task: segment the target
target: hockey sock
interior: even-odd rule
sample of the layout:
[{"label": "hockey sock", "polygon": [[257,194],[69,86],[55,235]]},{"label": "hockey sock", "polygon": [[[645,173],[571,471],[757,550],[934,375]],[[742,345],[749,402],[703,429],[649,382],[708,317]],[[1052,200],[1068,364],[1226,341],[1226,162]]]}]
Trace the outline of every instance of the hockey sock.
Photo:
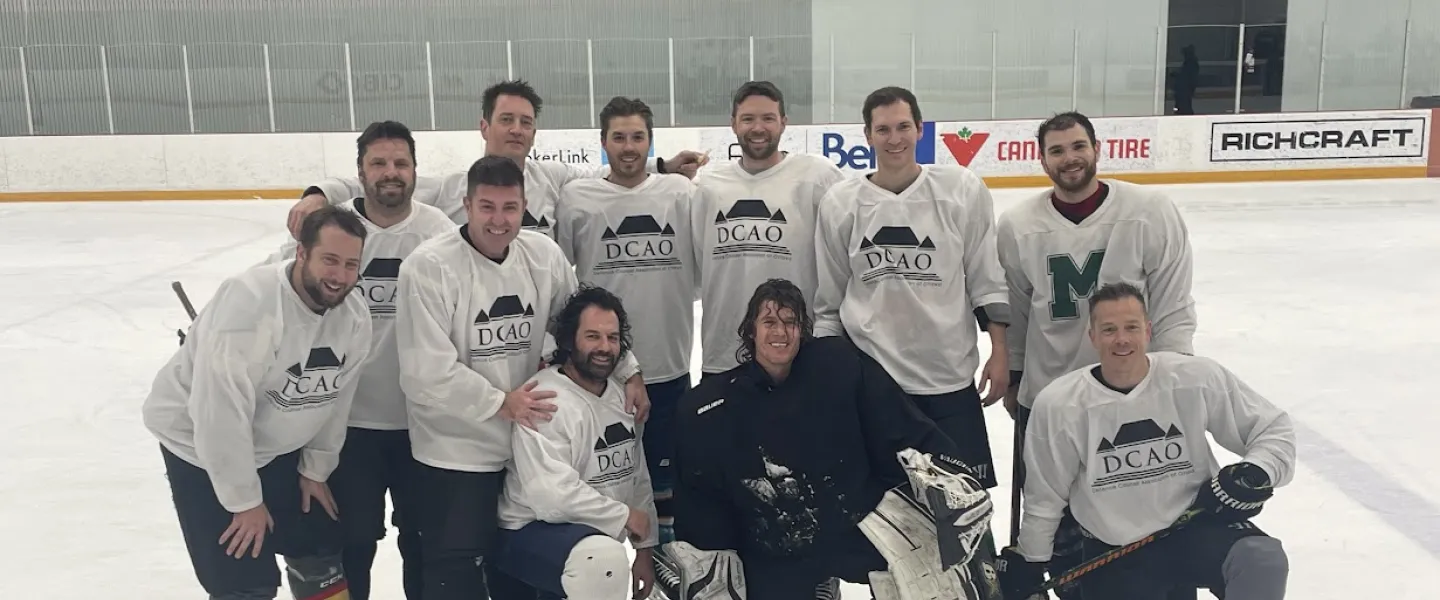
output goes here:
[{"label": "hockey sock", "polygon": [[370,595],[371,579],[370,573],[378,546],[376,542],[346,544],[343,553],[343,565],[348,587],[352,600],[368,600]]},{"label": "hockey sock", "polygon": [[1222,572],[1225,580],[1224,599],[1229,600],[1282,600],[1285,595],[1288,577],[1288,559],[1279,539],[1262,536],[1254,536],[1241,539],[1232,546],[1222,566]]},{"label": "hockey sock", "polygon": [[286,573],[290,591],[296,600],[350,600],[347,581],[344,574],[341,557],[337,555],[325,556],[286,558]]}]

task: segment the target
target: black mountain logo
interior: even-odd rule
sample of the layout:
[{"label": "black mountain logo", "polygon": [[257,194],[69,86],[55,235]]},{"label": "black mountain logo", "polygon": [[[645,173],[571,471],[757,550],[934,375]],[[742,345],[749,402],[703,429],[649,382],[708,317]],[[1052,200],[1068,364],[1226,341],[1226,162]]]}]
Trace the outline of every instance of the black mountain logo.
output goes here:
[{"label": "black mountain logo", "polygon": [[612,448],[627,443],[632,443],[636,438],[633,430],[627,427],[622,423],[616,423],[612,424],[606,428],[602,436],[598,438],[593,449],[600,451]]},{"label": "black mountain logo", "polygon": [[1141,482],[1165,476],[1171,473],[1188,470],[1194,467],[1187,457],[1184,435],[1174,423],[1165,429],[1151,418],[1122,424],[1112,438],[1102,438],[1096,450],[1096,456],[1100,460],[1104,475],[1096,479],[1091,486],[1097,488],[1127,482]]},{"label": "black mountain logo", "polygon": [[712,254],[716,259],[735,255],[757,254],[771,256],[789,257],[791,253],[783,242],[787,219],[782,210],[771,211],[763,199],[740,199],[733,204],[728,212],[718,212],[714,221],[718,234],[717,244]]},{"label": "black mountain logo", "polygon": [[522,229],[529,229],[538,231],[543,233],[549,231],[551,225],[547,218],[542,215],[537,219],[527,208],[522,219]]},{"label": "black mountain logo", "polygon": [[505,295],[496,298],[488,311],[480,309],[474,321],[469,357],[473,360],[495,360],[527,353],[532,348],[531,335],[535,313],[533,305],[524,303],[518,295]]},{"label": "black mountain logo", "polygon": [[372,317],[392,317],[396,312],[394,301],[395,287],[402,262],[401,258],[374,258],[365,267],[357,285],[367,302]]},{"label": "black mountain logo", "polygon": [[858,247],[867,266],[860,279],[868,284],[889,276],[899,277],[907,281],[940,283],[941,277],[933,271],[935,244],[928,236],[921,239],[909,226],[884,226],[868,237],[863,236]]},{"label": "black mountain logo", "polygon": [[533,305],[523,304],[519,297],[515,295],[500,296],[493,302],[489,311],[481,310],[473,323],[477,324],[498,322],[513,318],[534,317]]}]

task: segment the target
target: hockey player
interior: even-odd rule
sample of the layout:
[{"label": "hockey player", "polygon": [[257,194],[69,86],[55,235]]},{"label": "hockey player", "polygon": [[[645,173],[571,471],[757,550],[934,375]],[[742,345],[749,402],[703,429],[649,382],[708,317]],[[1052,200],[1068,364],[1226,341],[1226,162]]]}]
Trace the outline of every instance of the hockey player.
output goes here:
[{"label": "hockey player", "polygon": [[[757,287],[747,305],[741,332],[742,365],[704,380],[682,400],[677,422],[675,512],[675,542],[667,547],[682,574],[682,598],[720,598],[709,591],[742,588],[749,600],[812,598],[817,584],[835,576],[854,583],[870,583],[880,600],[897,597],[887,591],[895,585],[908,589],[935,580],[936,532],[934,520],[912,510],[914,504],[888,490],[911,482],[896,455],[909,448],[936,458],[955,456],[956,446],[920,411],[881,366],[843,337],[813,338],[811,318],[800,288],[787,280],[770,280]],[[971,479],[962,516],[950,515],[945,523],[964,522],[970,526],[963,536],[972,552],[989,516],[988,495]],[[734,572],[724,578],[695,572],[697,553],[730,565]],[[956,589],[936,586],[932,595],[904,594],[903,598],[966,598]]]},{"label": "hockey player", "polygon": [[358,217],[347,211],[329,207],[310,214],[302,224],[294,260],[254,267],[223,282],[191,327],[185,342],[156,376],[142,410],[145,425],[158,439],[182,534],[200,584],[213,600],[256,600],[276,598],[281,581],[274,556],[284,555],[289,589],[297,600],[348,598],[340,551],[343,540],[336,504],[326,483],[338,463],[346,435],[346,421],[357,386],[356,376],[371,352],[372,326],[363,299],[350,293],[357,283],[367,232]]},{"label": "hockey player", "polygon": [[[913,94],[904,88],[886,87],[869,94],[863,106],[866,139],[875,150],[878,171],[834,185],[820,205],[816,233],[818,284],[815,300],[815,336],[846,335],[865,353],[875,358],[915,402],[960,447],[958,458],[972,467],[987,489],[997,485],[982,407],[1001,399],[1008,385],[1005,336],[1009,313],[1003,273],[996,255],[992,198],[982,179],[964,167],[916,164],[915,149],[921,137],[921,111]],[[989,388],[983,401],[974,380],[980,361],[972,312],[978,308],[987,316],[992,352],[981,373],[979,386]]]},{"label": "hockey player", "polygon": [[[538,391],[525,381],[537,372],[554,343],[548,332],[552,314],[577,287],[574,271],[553,239],[521,227],[526,201],[524,172],[513,160],[493,155],[478,160],[469,171],[466,204],[469,223],[422,243],[401,266],[398,286],[396,336],[399,351],[401,387],[407,398],[413,456],[419,463],[422,496],[420,526],[423,549],[423,586],[426,600],[472,599],[485,596],[481,565],[497,534],[496,510],[505,468],[511,457],[511,425],[534,427],[554,413],[553,391]],[[645,389],[633,357],[626,356],[615,371],[617,384],[625,385],[626,409],[642,421],[646,410]]]},{"label": "hockey player", "polygon": [[[345,509],[346,542],[343,559],[352,599],[363,600],[370,598],[370,572],[377,550],[377,542],[386,536],[386,495],[388,491],[393,509],[392,521],[399,531],[397,545],[401,556],[405,594],[409,600],[420,600],[420,540],[417,526],[415,463],[411,453],[405,398],[400,386],[398,349],[395,342],[396,290],[400,264],[421,242],[455,228],[453,222],[437,208],[410,200],[415,186],[415,141],[409,129],[398,121],[373,122],[358,138],[357,169],[366,194],[338,207],[357,213],[367,232],[358,289],[369,308],[373,332],[371,360],[359,374],[358,387],[349,417],[348,431],[339,464],[329,482],[337,504]],[[278,256],[293,256],[295,241],[289,240]]]},{"label": "hockey player", "polygon": [[[1161,193],[1136,184],[1097,178],[1098,144],[1093,125],[1083,114],[1068,111],[1044,121],[1037,131],[1042,167],[1054,183],[1053,188],[1034,196],[999,216],[997,227],[997,246],[1009,293],[1013,324],[1007,330],[1011,387],[1005,398],[1006,409],[1016,418],[1017,435],[1022,436],[1035,396],[1057,377],[1095,362],[1098,358],[1086,337],[1088,322],[1087,298],[1101,285],[1125,280],[1139,283],[1152,302],[1151,313],[1156,315],[1154,350],[1192,354],[1196,319],[1192,288],[1192,254],[1186,225],[1176,205]],[[1072,552],[1078,540],[1074,519],[1067,515],[1057,535],[1057,556],[1051,567],[1061,571],[1076,563]],[[1172,599],[1195,598],[1194,593],[1178,593]],[[1022,472],[1015,485],[1024,486]],[[1023,458],[1016,456],[1017,467],[1024,464]]]},{"label": "hockey player", "polygon": [[808,306],[814,307],[816,206],[829,188],[845,177],[838,167],[818,155],[786,153],[778,149],[787,124],[786,103],[780,90],[769,81],[751,81],[740,86],[733,96],[731,125],[741,151],[740,160],[703,169],[695,182],[704,193],[696,198],[691,216],[701,281],[702,377],[723,372],[739,365],[736,325],[741,321],[743,306],[757,286],[771,278],[786,278],[800,287]]},{"label": "hockey player", "polygon": [[690,372],[697,279],[690,215],[696,187],[684,176],[647,173],[644,162],[652,142],[653,120],[652,110],[639,99],[615,97],[599,113],[602,143],[612,169],[605,178],[580,178],[564,186],[556,213],[556,240],[576,269],[577,280],[601,286],[619,296],[629,309],[646,317],[634,323],[634,354],[643,374],[651,408],[643,441],[660,520],[662,542],[671,540],[670,489],[673,484],[669,462],[675,407],[681,395],[691,388]]},{"label": "hockey player", "polygon": [[[600,176],[606,168],[534,159],[530,155],[535,139],[542,100],[530,84],[522,80],[510,80],[492,85],[483,92],[480,130],[485,142],[485,155],[511,158],[523,168],[526,178],[527,207],[522,224],[525,228],[552,235],[555,204],[562,186],[576,178]],[[466,224],[467,215],[464,201],[468,187],[466,172],[449,173],[445,178],[419,177],[415,197],[417,201],[438,207],[459,224]],[[330,178],[306,189],[301,200],[290,211],[289,220],[292,233],[305,214],[327,203],[342,202],[362,192],[361,184],[354,178]],[[659,173],[680,173],[693,178],[697,168],[703,164],[701,154],[684,150],[669,160],[657,159],[649,164]]]},{"label": "hockey player", "polygon": [[[1128,282],[1101,286],[1090,295],[1088,333],[1100,363],[1058,377],[1037,395],[1025,438],[1026,498],[1018,545],[1002,551],[1001,583],[1007,598],[1019,599],[1040,586],[1041,573],[1051,557],[1053,538],[1067,504],[1083,530],[1081,560],[1088,560],[1112,548],[1129,544],[1167,527],[1192,509],[1200,515],[1176,532],[1096,569],[1076,581],[1085,600],[1160,600],[1173,590],[1204,586],[1224,598],[1252,600],[1283,599],[1289,563],[1279,541],[1264,534],[1249,521],[1278,488],[1293,477],[1296,447],[1292,422],[1286,414],[1212,359],[1149,350],[1153,330],[1142,291]],[[1241,460],[1220,468],[1205,433]]]},{"label": "hockey player", "polygon": [[[623,410],[624,399],[619,387],[608,379],[632,345],[630,324],[622,300],[603,288],[584,286],[557,313],[555,363],[530,378],[536,389],[555,392],[553,419],[534,428],[514,427],[513,438],[514,459],[500,504],[501,541],[490,571],[489,588],[492,600],[535,600],[537,590],[551,597],[573,600],[619,600],[648,598],[654,583],[652,550],[658,542],[656,508],[634,417]],[[623,542],[628,538],[637,550],[632,567]]]}]

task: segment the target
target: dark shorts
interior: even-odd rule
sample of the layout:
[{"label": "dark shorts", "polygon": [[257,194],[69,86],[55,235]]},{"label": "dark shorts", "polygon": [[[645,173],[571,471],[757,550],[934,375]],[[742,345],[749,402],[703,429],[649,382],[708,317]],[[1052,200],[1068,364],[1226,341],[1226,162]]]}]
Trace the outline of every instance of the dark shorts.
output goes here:
[{"label": "dark shorts", "polygon": [[492,600],[551,600],[565,597],[562,578],[567,561],[573,548],[586,537],[605,534],[589,526],[577,524],[557,524],[542,522],[533,522],[518,530],[500,530],[498,544],[489,569],[489,590]]},{"label": "dark shorts", "polygon": [[670,515],[670,498],[673,490],[674,478],[671,463],[674,451],[674,434],[676,410],[680,399],[691,387],[690,375],[685,375],[676,379],[646,385],[651,407],[648,419],[643,428],[643,444],[648,469],[656,499],[657,513],[663,517]]},{"label": "dark shorts", "polygon": [[182,534],[197,578],[208,595],[219,595],[246,590],[280,588],[281,578],[276,559],[277,555],[295,558],[338,555],[343,544],[342,524],[332,518],[314,502],[309,513],[302,512],[299,482],[299,451],[280,456],[258,470],[262,488],[262,500],[274,523],[273,531],[267,532],[258,559],[247,551],[240,559],[226,555],[227,546],[217,543],[224,531],[231,525],[234,515],[220,504],[207,472],[183,460],[162,446],[161,452]]},{"label": "dark shorts", "polygon": [[[1248,521],[1232,524],[1198,521],[1185,528],[1140,550],[1121,557],[1077,580],[1080,596],[1084,600],[1163,600],[1189,596],[1193,597],[1196,587],[1223,591],[1225,583],[1222,572],[1223,564],[1236,542],[1252,536],[1266,536],[1264,532]],[[1093,538],[1085,538],[1083,546],[1082,561],[1091,559],[1113,548]]]},{"label": "dark shorts", "polygon": [[503,488],[505,472],[466,472],[449,470],[418,464],[421,497],[417,504],[420,508],[417,518],[421,538],[422,570],[423,586],[427,600],[468,600],[485,597],[483,572],[481,566],[492,552],[496,543],[498,531],[497,521],[498,501]]},{"label": "dark shorts", "polygon": [[993,488],[998,485],[985,417],[978,392],[974,385],[964,389],[941,395],[909,395],[917,405],[955,444],[959,453],[958,458],[974,469],[978,479],[985,489]]},{"label": "dark shorts", "polygon": [[350,427],[341,453],[339,465],[328,482],[343,515],[347,542],[371,542],[385,538],[387,529],[385,516],[387,491],[393,505],[391,524],[402,531],[408,531],[417,526],[415,522],[419,497],[418,481],[419,465],[412,456],[409,434],[406,430],[374,430]]}]

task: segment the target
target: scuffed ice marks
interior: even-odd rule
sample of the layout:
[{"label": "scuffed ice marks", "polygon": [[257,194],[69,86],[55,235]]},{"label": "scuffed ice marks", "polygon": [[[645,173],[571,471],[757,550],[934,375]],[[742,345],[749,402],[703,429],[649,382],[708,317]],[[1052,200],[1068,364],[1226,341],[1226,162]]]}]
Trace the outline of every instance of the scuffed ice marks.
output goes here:
[{"label": "scuffed ice marks", "polygon": [[819,522],[815,505],[817,493],[803,473],[795,473],[791,469],[772,460],[762,448],[761,452],[765,473],[764,478],[748,478],[743,480],[745,487],[759,500],[773,509],[772,515],[775,519],[756,518],[752,524],[756,531],[757,541],[772,552],[787,554],[811,545],[819,532]]}]

